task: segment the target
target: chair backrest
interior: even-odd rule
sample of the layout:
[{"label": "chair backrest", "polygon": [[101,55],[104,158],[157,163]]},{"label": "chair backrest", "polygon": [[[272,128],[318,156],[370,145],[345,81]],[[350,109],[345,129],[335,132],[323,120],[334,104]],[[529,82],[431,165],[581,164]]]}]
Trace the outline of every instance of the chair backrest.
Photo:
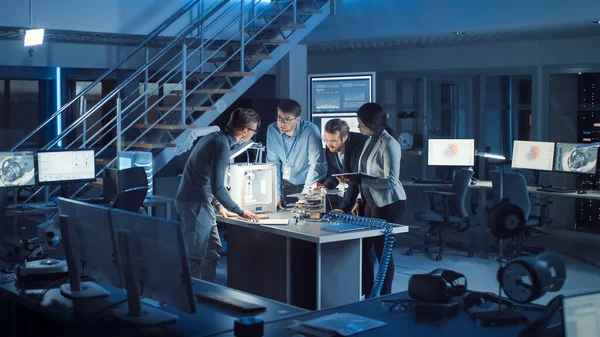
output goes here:
[{"label": "chair backrest", "polygon": [[[516,173],[503,173],[502,177],[503,183],[502,195],[503,199],[509,198],[510,203],[520,207],[523,210],[526,221],[529,218],[531,210],[531,204],[526,180],[523,175]],[[500,182],[501,172],[497,171],[490,171],[489,173],[492,184],[492,188],[494,196],[494,204],[500,203]]]},{"label": "chair backrest", "polygon": [[140,187],[144,187],[148,188],[148,182],[145,170],[143,167],[134,167],[120,170],[109,168],[105,169],[104,174],[103,187],[104,185],[104,199],[114,201],[120,192],[133,188]]},{"label": "chair backrest", "polygon": [[138,213],[143,205],[144,201],[146,197],[148,188],[146,187],[137,187],[125,190],[118,193],[116,198],[112,204],[111,208],[119,209],[128,211]]},{"label": "chair backrest", "polygon": [[449,200],[450,213],[457,214],[464,218],[468,216],[466,205],[465,207],[467,192],[473,175],[473,171],[466,169],[459,169],[456,173],[452,182],[451,192],[452,192],[456,195]]},{"label": "chair backrest", "polygon": [[[8,188],[0,188],[0,225],[4,227],[7,225],[7,219],[5,215],[5,210],[8,204]],[[0,230],[0,234],[4,233],[2,232],[4,231]],[[5,238],[0,238],[0,239],[4,239]]]}]

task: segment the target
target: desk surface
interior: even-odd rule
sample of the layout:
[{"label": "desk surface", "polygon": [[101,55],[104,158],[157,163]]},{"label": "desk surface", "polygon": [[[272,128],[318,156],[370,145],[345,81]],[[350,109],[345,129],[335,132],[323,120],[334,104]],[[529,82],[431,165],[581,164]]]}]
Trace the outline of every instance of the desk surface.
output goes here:
[{"label": "desk surface", "polygon": [[[569,193],[563,193],[543,191],[538,190],[538,187],[528,186],[528,192],[530,193],[549,196],[564,197],[574,198],[591,199],[600,200],[600,192],[596,191],[589,191],[585,194],[579,194],[575,192]],[[410,181],[403,181],[402,184],[406,187],[429,188],[447,188],[451,186],[450,184],[427,184],[417,183]],[[476,189],[492,189],[492,181],[485,181],[481,180],[483,181],[479,181],[474,185],[470,185],[469,188]]]},{"label": "desk surface", "polygon": [[[162,310],[173,313],[179,316],[178,321],[172,324],[164,325],[157,331],[153,328],[142,328],[122,322],[114,317],[108,310],[88,324],[86,328],[90,331],[94,331],[102,335],[109,335],[104,328],[118,332],[112,336],[141,335],[152,335],[193,336],[203,336],[226,332],[233,329],[235,319],[248,315],[215,306],[205,302],[196,301],[196,313],[190,314],[162,306]],[[124,300],[126,296],[123,290],[103,285],[111,293],[110,297],[98,299],[90,299],[75,301],[64,298],[56,286],[45,294],[38,304],[36,301],[44,286],[26,288],[15,282],[0,285],[0,296],[11,299],[20,305],[45,315],[57,321],[72,325],[77,325],[86,320],[100,310],[114,303]],[[306,310],[232,289],[222,286],[198,280],[193,278],[194,292],[214,292],[264,306],[268,309],[255,316],[266,322],[270,322],[288,318],[306,312]],[[125,307],[128,303],[123,303],[116,307]],[[103,327],[102,331],[97,331],[99,326]]]},{"label": "desk surface", "polygon": [[[288,220],[294,216],[288,211],[280,211],[273,213],[267,213],[271,219],[276,219],[281,220],[278,225],[263,224],[250,222],[236,218],[226,218],[219,216],[216,221],[229,224],[258,230],[301,240],[317,243],[323,243],[336,242],[362,238],[377,236],[381,235],[381,230],[375,229],[360,230],[343,233],[338,233],[324,230],[319,227],[323,226],[328,224],[325,222],[315,221],[307,219],[303,224],[293,225],[288,225]],[[409,227],[404,225],[392,224],[394,234],[405,233],[409,231]]]},{"label": "desk surface", "polygon": [[[36,215],[49,213],[53,213],[57,211],[57,206],[55,202],[49,201],[51,202],[40,202],[21,204],[11,204],[6,207],[5,212],[6,216],[32,215]],[[149,207],[153,207],[158,205],[169,204],[174,204],[174,199],[172,198],[157,195],[153,195],[144,200],[144,206]]]},{"label": "desk surface", "polygon": [[[414,314],[402,311],[390,312],[382,306],[380,299],[409,299],[407,292],[403,292],[333,308],[299,315],[285,320],[264,324],[264,337],[279,336],[283,337],[299,335],[299,333],[287,328],[296,321],[306,321],[334,313],[350,313],[385,322],[388,324],[382,327],[361,333],[357,336],[364,337],[389,336],[418,337],[431,336],[442,337],[475,336],[495,337],[516,336],[526,325],[520,325],[492,328],[479,326],[460,308],[457,316],[444,320],[426,320],[416,321]],[[521,312],[533,320],[540,315],[540,311]],[[227,332],[216,336],[223,337],[230,337],[234,336],[233,332]]]}]

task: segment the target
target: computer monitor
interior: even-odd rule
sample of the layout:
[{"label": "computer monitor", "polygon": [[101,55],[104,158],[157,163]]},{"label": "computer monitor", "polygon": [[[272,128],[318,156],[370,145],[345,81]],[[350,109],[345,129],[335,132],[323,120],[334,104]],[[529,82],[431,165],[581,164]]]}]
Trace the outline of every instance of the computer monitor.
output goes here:
[{"label": "computer monitor", "polygon": [[554,159],[554,171],[587,174],[596,174],[597,167],[598,149],[597,147],[578,148],[581,144],[573,143],[556,143]]},{"label": "computer monitor", "polygon": [[143,296],[191,314],[196,310],[191,278],[183,237],[182,224],[160,218],[147,216],[136,213],[113,209],[111,214],[112,222],[117,237],[119,261],[122,265],[122,274],[129,300],[128,308],[118,309],[113,313],[118,317],[130,322],[140,324],[159,324],[178,319],[176,316],[149,306],[142,307],[138,297]]},{"label": "computer monitor", "polygon": [[68,298],[86,298],[108,296],[108,292],[101,287],[91,282],[83,282],[79,288],[79,275],[86,275],[98,281],[107,283],[120,288],[122,287],[121,278],[112,226],[109,216],[110,209],[108,208],[60,197],[57,200],[58,210],[62,220],[60,226],[71,283],[61,286],[61,293]]},{"label": "computer monitor", "polygon": [[95,181],[95,159],[94,150],[71,150],[49,151],[41,151],[37,153],[38,179],[38,183],[42,185],[51,184],[61,184],[81,182],[90,182]]},{"label": "computer monitor", "polygon": [[35,175],[34,154],[30,151],[25,151],[23,152],[0,152],[0,187],[12,187],[31,186],[35,185]]},{"label": "computer monitor", "polygon": [[447,166],[470,167],[474,165],[475,150],[474,139],[428,139],[428,166]]},{"label": "computer monitor", "polygon": [[600,312],[600,293],[590,293],[592,294],[587,294],[565,297],[562,304],[563,314],[564,337],[579,337],[583,336],[592,337],[600,337],[600,326],[599,322]]},{"label": "computer monitor", "polygon": [[552,171],[553,167],[554,153],[554,148],[555,144],[551,142],[525,141],[515,140],[513,144],[512,168],[537,170],[546,171]]}]

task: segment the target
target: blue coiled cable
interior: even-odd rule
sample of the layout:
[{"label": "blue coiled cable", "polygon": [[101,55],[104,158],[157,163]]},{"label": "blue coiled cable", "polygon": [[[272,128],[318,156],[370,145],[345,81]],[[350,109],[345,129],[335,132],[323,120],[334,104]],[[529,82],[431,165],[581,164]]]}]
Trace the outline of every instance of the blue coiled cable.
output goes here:
[{"label": "blue coiled cable", "polygon": [[370,228],[382,229],[385,236],[383,250],[380,258],[379,259],[379,266],[369,298],[378,297],[380,294],[392,255],[392,251],[395,239],[394,238],[392,226],[386,221],[381,219],[364,217],[341,213],[329,212],[322,218],[326,221],[336,223],[349,223],[356,224]]}]

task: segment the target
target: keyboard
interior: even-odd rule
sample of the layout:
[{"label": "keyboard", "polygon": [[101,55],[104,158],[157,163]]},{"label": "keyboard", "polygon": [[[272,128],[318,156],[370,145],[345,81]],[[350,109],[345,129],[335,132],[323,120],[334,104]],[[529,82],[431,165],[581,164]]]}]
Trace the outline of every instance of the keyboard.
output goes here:
[{"label": "keyboard", "polygon": [[215,304],[224,306],[228,308],[243,312],[261,311],[266,310],[266,307],[259,305],[243,301],[238,299],[213,292],[203,292],[194,294],[199,301],[206,301]]},{"label": "keyboard", "polygon": [[329,231],[341,233],[345,232],[368,229],[367,228],[367,227],[361,225],[355,224],[339,224],[335,225],[331,225],[321,226],[321,229]]},{"label": "keyboard", "polygon": [[417,178],[412,180],[413,183],[422,184],[446,184],[451,185],[452,183],[452,181],[439,179],[421,179]]},{"label": "keyboard", "polygon": [[537,190],[542,192],[561,193],[575,193],[576,191],[575,189],[571,189],[560,187],[541,187],[543,188],[538,188]]}]

